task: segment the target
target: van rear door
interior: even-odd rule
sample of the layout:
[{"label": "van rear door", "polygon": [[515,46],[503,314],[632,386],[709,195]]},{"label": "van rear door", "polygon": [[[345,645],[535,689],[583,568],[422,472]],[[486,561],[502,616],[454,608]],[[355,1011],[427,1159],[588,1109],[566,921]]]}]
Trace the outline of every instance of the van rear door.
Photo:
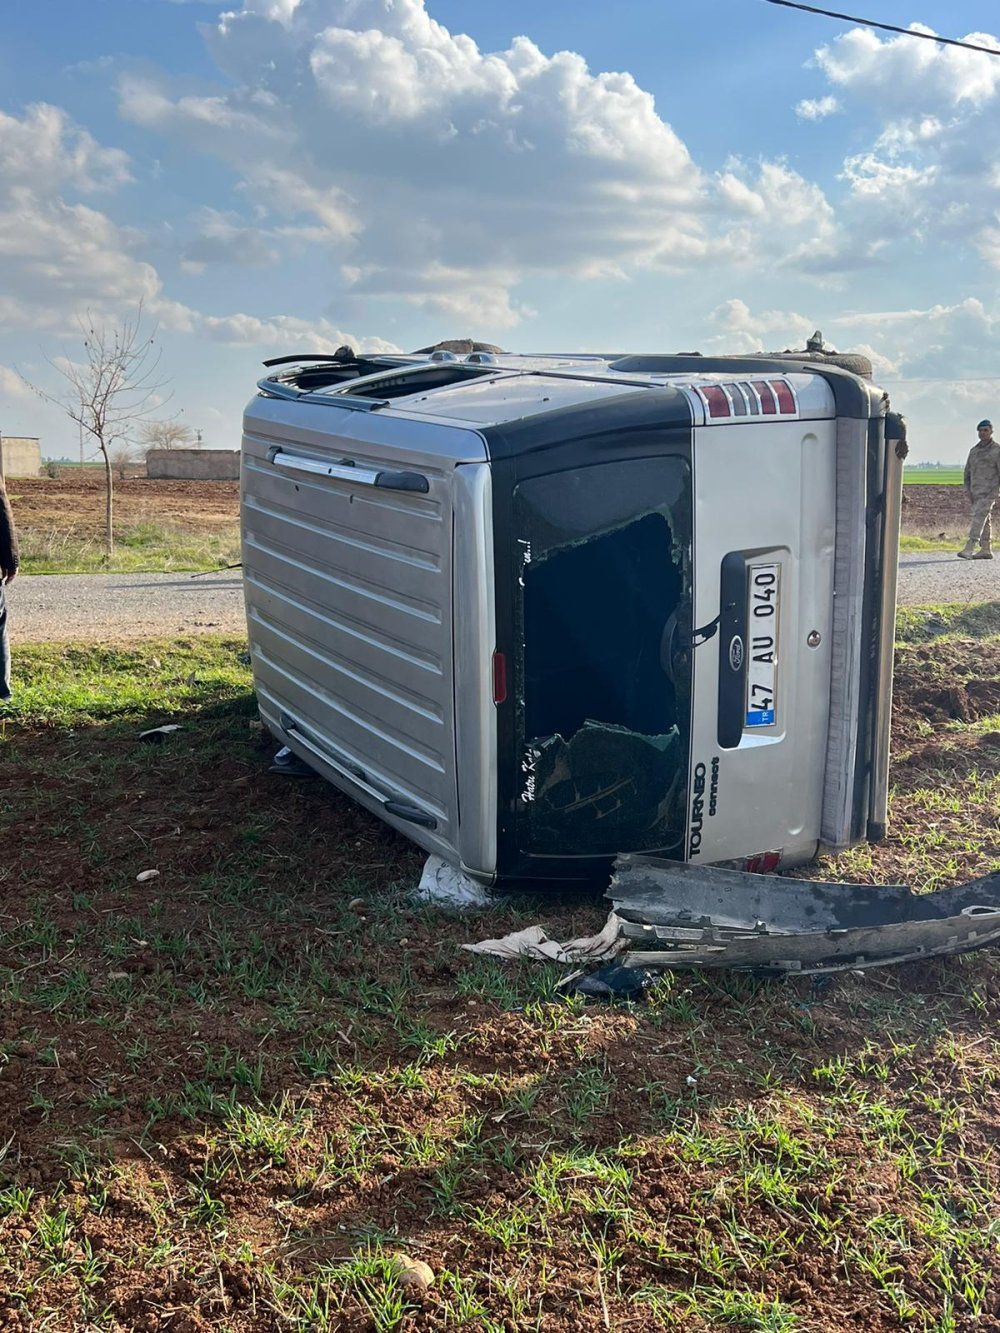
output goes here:
[{"label": "van rear door", "polygon": [[743,382],[694,382],[690,388],[703,410],[703,423],[694,430],[694,654],[690,807],[687,843],[688,860],[716,863],[754,853],[781,852],[781,864],[801,863],[814,855],[820,836],[829,715],[836,506],[836,427],[833,394],[823,379],[802,373]]}]

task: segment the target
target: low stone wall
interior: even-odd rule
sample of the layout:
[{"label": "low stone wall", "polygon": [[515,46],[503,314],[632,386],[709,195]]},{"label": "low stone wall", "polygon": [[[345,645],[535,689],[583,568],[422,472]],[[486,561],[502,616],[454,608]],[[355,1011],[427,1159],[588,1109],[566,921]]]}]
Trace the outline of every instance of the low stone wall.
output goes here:
[{"label": "low stone wall", "polygon": [[34,437],[25,437],[3,436],[0,440],[0,449],[2,453],[2,474],[6,477],[38,477],[41,472],[41,456],[39,439]]},{"label": "low stone wall", "polygon": [[240,454],[238,450],[204,449],[162,449],[150,451],[146,456],[146,476],[151,479],[226,480],[239,480]]}]

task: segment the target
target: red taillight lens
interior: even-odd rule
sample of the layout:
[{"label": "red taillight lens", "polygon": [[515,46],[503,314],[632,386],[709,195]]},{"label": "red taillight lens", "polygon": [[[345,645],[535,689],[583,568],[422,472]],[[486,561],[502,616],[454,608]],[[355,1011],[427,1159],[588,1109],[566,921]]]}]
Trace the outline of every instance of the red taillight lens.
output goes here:
[{"label": "red taillight lens", "polygon": [[700,386],[700,392],[708,405],[710,417],[715,418],[729,417],[731,413],[730,402],[724,390],[719,386]]},{"label": "red taillight lens", "polygon": [[794,414],[796,410],[795,400],[788,382],[778,380],[770,383],[777,399],[779,410],[782,414]]},{"label": "red taillight lens", "polygon": [[760,399],[762,413],[766,415],[773,415],[777,413],[777,406],[775,398],[769,385],[765,382],[753,382],[752,387],[757,393]]},{"label": "red taillight lens", "polygon": [[507,668],[506,657],[504,653],[498,651],[493,654],[493,698],[496,705],[504,704],[507,697]]},{"label": "red taillight lens", "polygon": [[754,855],[746,859],[744,863],[744,868],[748,873],[761,874],[773,873],[777,868],[781,859],[781,851],[771,851]]}]

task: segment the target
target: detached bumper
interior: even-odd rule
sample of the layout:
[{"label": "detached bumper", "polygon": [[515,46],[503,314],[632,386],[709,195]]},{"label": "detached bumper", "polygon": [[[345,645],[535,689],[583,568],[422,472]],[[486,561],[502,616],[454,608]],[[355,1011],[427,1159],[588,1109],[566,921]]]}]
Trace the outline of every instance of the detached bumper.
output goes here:
[{"label": "detached bumper", "polygon": [[625,966],[641,968],[723,968],[781,973],[818,974],[896,964],[975,949],[1000,940],[1000,873],[987,876],[956,888],[920,895],[903,886],[878,887],[799,880],[636,857],[621,857],[608,893],[632,950],[620,960]]}]

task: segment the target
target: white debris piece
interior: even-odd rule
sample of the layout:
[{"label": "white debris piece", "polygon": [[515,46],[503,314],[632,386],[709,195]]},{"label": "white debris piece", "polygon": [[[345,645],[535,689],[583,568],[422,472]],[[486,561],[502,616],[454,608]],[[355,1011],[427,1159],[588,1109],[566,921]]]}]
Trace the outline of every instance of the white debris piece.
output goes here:
[{"label": "white debris piece", "polygon": [[137,883],[145,883],[157,878],[161,872],[157,869],[148,869],[137,873],[136,880]]},{"label": "white debris piece", "polygon": [[183,728],[181,724],[167,724],[149,729],[139,734],[139,740],[149,743],[162,743],[165,739]]},{"label": "white debris piece", "polygon": [[488,890],[463,872],[436,855],[430,855],[426,861],[416,895],[420,900],[445,906],[464,908],[488,907],[492,901]]},{"label": "white debris piece", "polygon": [[613,911],[602,930],[597,935],[573,940],[562,944],[550,939],[542,927],[536,925],[510,934],[500,939],[486,940],[476,944],[466,944],[461,947],[472,952],[488,954],[503,958],[529,958],[563,963],[613,958],[628,946],[621,933],[622,920]]}]

